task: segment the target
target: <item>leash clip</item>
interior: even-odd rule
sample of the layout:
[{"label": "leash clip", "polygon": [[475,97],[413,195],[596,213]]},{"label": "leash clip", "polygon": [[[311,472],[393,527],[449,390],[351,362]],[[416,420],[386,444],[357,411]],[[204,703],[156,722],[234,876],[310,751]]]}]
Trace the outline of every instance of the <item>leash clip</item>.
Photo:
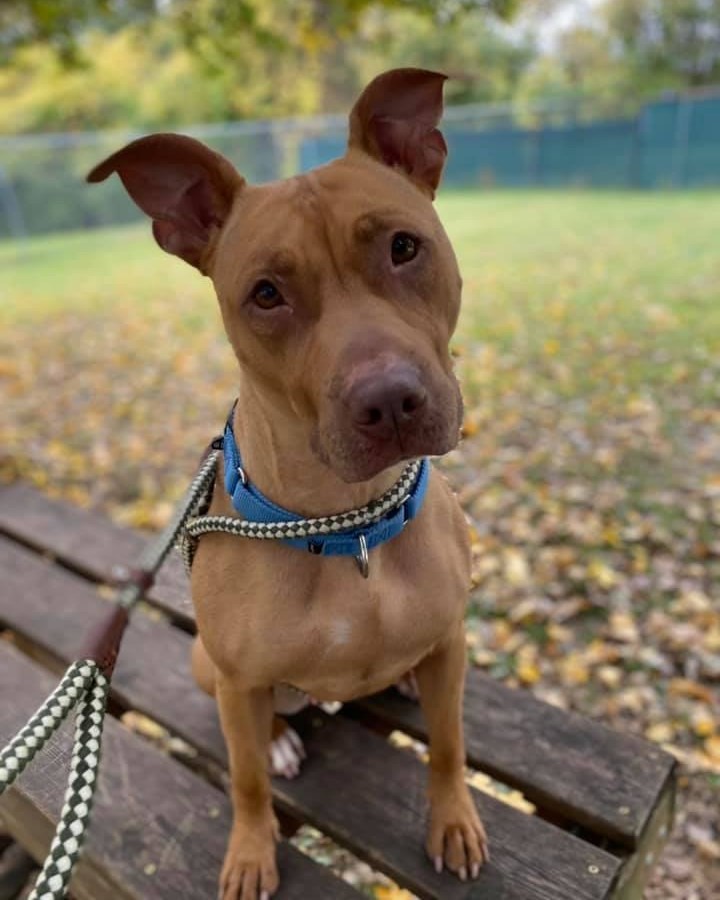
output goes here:
[{"label": "leash clip", "polygon": [[367,579],[369,575],[369,557],[366,538],[362,533],[358,538],[359,548],[360,552],[355,558],[362,576]]}]

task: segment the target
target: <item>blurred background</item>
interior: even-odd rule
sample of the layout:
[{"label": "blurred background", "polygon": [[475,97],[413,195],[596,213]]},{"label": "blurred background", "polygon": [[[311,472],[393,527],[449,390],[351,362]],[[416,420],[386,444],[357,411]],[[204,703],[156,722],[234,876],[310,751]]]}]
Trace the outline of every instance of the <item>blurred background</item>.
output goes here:
[{"label": "blurred background", "polygon": [[[384,69],[412,64],[448,73],[444,126],[451,154],[437,206],[456,247],[465,280],[464,310],[454,344],[467,407],[463,443],[440,463],[458,492],[473,529],[474,575],[468,618],[468,657],[492,676],[666,746],[683,764],[677,828],[645,896],[651,900],[715,900],[720,894],[720,79],[720,0],[237,0],[3,0],[0,11],[0,480],[24,479],[51,495],[102,510],[123,524],[152,530],[163,524],[194,470],[198,454],[224,420],[237,377],[209,283],[180,261],[162,254],[116,179],[91,189],[82,179],[91,166],[134,136],[154,130],[179,130],[199,137],[230,158],[251,182],[289,176],[343,153],[347,112],[366,81]],[[410,897],[368,870],[354,873],[372,897]],[[328,847],[309,839],[311,852],[343,865]]]}]

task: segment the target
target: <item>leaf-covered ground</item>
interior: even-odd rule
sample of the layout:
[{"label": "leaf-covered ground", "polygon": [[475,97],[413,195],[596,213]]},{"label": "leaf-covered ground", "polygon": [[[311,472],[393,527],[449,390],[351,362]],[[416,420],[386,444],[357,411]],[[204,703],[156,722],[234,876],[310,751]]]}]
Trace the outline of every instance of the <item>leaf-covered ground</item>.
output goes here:
[{"label": "leaf-covered ground", "polygon": [[[466,439],[442,464],[471,520],[474,550],[474,582],[469,610],[469,652],[475,664],[562,707],[571,708],[663,744],[683,762],[678,826],[646,897],[710,900],[720,894],[720,345],[720,194],[521,193],[449,195],[440,206],[466,275],[465,310],[455,345],[467,404]],[[233,395],[235,370],[207,282],[155,249],[145,227],[0,245],[0,377],[3,411],[0,427],[0,473],[3,479],[25,478],[51,494],[104,509],[118,521],[145,528],[159,527],[185,487],[203,445],[219,429]]]}]

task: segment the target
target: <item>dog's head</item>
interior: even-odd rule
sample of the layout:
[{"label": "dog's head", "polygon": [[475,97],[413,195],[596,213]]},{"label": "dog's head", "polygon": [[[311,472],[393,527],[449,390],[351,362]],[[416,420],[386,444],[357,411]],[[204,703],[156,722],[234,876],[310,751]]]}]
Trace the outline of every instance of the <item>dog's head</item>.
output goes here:
[{"label": "dog's head", "polygon": [[349,482],[366,480],[402,459],[446,453],[457,443],[463,406],[447,346],[459,313],[461,281],[454,253],[431,203],[446,159],[446,143],[436,127],[442,112],[443,75],[416,69],[399,69],[380,75],[365,90],[351,111],[349,143],[345,157],[300,176],[260,186],[249,186],[226,159],[193,138],[162,133],[136,140],[97,166],[87,178],[97,183],[116,171],[134,202],[152,218],[156,243],[212,277],[227,333],[242,368],[261,395],[305,423],[309,445],[340,477]]}]

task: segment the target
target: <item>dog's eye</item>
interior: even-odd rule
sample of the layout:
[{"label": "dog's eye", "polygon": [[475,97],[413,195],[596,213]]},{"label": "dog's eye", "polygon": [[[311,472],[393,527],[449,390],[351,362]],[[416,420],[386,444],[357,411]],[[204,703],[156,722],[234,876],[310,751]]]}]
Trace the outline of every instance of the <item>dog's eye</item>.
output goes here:
[{"label": "dog's eye", "polygon": [[264,310],[269,310],[277,307],[281,305],[285,302],[281,294],[274,284],[267,280],[260,280],[254,287],[251,293],[251,298],[256,305]]},{"label": "dog's eye", "polygon": [[419,240],[408,233],[400,232],[393,236],[391,248],[391,256],[393,265],[399,266],[409,262],[416,257],[419,249]]}]

